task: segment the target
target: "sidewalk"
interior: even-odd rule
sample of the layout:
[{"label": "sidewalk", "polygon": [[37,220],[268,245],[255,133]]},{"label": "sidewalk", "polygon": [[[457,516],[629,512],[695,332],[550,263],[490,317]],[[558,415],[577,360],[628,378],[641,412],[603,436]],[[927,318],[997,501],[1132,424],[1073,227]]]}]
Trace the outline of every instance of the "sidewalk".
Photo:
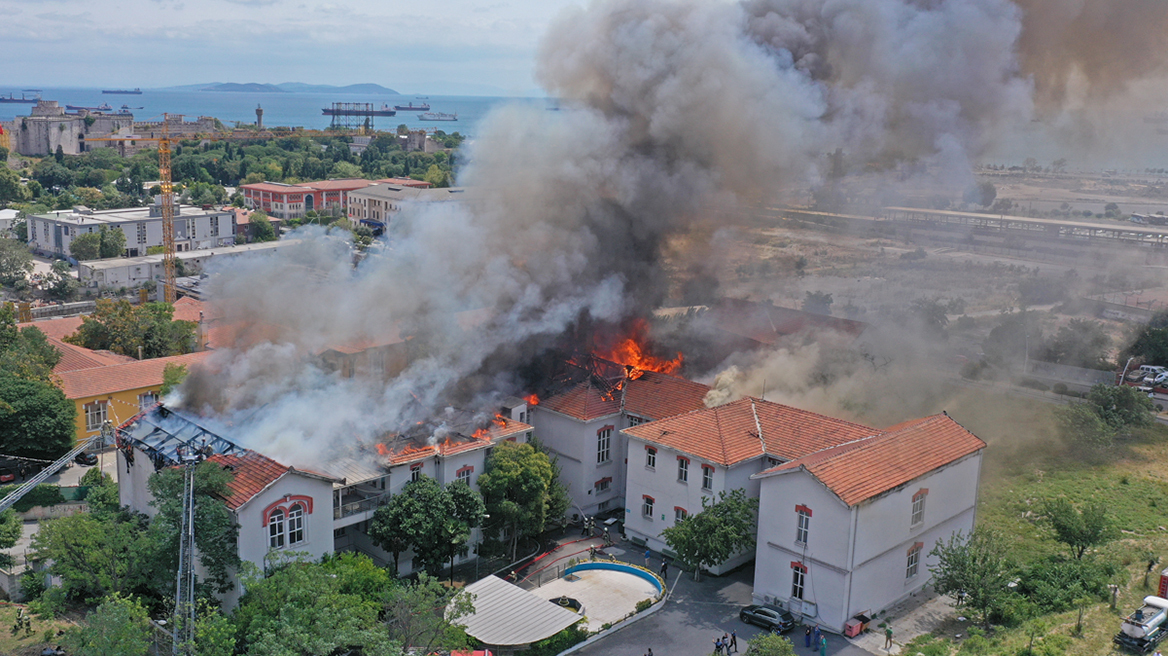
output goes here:
[{"label": "sidewalk", "polygon": [[[880,656],[900,654],[903,645],[922,635],[930,633],[956,614],[950,597],[935,594],[931,591],[923,591],[890,609],[878,619],[874,619],[869,626],[869,631],[851,639],[851,643],[869,652]],[[877,626],[883,622],[890,623],[894,632],[893,645],[891,649],[884,649],[885,638],[883,628]]]}]

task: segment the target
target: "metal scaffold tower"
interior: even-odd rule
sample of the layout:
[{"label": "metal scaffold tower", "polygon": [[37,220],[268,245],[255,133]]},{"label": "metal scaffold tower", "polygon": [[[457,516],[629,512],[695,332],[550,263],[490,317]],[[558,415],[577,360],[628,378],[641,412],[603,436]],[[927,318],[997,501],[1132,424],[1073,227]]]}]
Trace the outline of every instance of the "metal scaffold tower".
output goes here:
[{"label": "metal scaffold tower", "polygon": [[195,515],[194,482],[196,468],[202,458],[198,451],[181,455],[184,469],[183,509],[180,534],[179,555],[173,623],[173,656],[194,656],[195,624],[195,570],[194,566],[195,536],[194,519]]},{"label": "metal scaffold tower", "polygon": [[161,208],[164,255],[164,281],[163,298],[164,302],[173,304],[177,299],[176,274],[176,250],[174,232],[174,197],[171,170],[171,155],[168,120],[168,116],[164,114],[161,130],[162,134],[158,144],[158,160],[161,184]]}]

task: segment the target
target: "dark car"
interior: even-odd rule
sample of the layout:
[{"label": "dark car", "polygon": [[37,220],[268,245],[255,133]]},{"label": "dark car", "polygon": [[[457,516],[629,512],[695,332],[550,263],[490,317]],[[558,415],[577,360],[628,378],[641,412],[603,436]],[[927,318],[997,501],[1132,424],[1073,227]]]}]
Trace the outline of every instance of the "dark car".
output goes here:
[{"label": "dark car", "polygon": [[98,458],[95,454],[87,452],[81,452],[75,458],[75,462],[80,465],[89,466],[96,465],[98,461]]},{"label": "dark car", "polygon": [[740,612],[739,617],[742,622],[759,626],[779,633],[789,631],[795,624],[795,619],[791,613],[781,608],[771,605],[751,605],[743,608]]}]

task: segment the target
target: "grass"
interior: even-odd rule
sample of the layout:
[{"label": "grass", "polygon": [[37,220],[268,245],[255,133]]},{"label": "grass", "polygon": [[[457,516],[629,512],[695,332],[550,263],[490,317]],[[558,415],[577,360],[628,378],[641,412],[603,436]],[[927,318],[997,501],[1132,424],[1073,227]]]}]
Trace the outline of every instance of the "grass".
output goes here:
[{"label": "grass", "polygon": [[[27,614],[27,607],[19,604],[0,602],[0,653],[9,656],[38,656],[46,646],[54,646],[58,643],[56,639],[57,632],[73,626],[69,621],[60,619],[43,619],[39,616],[32,616],[32,633],[27,635],[22,631],[16,636],[12,635],[11,629],[14,625],[20,609],[24,607]],[[46,632],[51,632],[53,639],[49,642],[45,642]]]},{"label": "grass", "polygon": [[[1027,563],[1054,553],[1069,554],[1069,548],[1055,541],[1039,520],[1043,500],[1063,496],[1077,504],[1092,500],[1104,502],[1122,533],[1118,540],[1084,556],[1117,562],[1124,567],[1114,582],[1119,588],[1114,611],[1104,599],[1092,604],[1084,611],[1082,635],[1075,635],[1076,611],[1044,616],[1050,627],[1034,647],[1035,656],[1095,656],[1113,653],[1111,639],[1118,631],[1123,616],[1137,606],[1145,595],[1155,593],[1160,571],[1168,566],[1168,427],[1158,425],[1140,432],[1107,453],[1095,454],[1066,446],[1055,437],[1050,407],[982,392],[962,393],[950,401],[950,415],[989,443],[984,463],[978,510],[978,525],[998,529],[1010,538],[1015,559]],[[970,622],[960,623],[953,619],[903,653],[936,656],[972,654],[1024,654],[1029,639],[1022,627],[995,627],[989,634],[969,639]],[[1144,574],[1150,554],[1160,560],[1144,587]]]}]

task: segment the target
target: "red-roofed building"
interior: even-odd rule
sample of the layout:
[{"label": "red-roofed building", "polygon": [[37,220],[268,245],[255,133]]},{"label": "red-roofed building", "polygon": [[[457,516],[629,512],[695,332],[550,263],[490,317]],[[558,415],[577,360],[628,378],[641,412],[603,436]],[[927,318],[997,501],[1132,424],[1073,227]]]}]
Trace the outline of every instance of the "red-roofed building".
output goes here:
[{"label": "red-roofed building", "polygon": [[246,184],[239,187],[248,208],[261,210],[275,218],[282,219],[303,218],[308,211],[324,211],[334,206],[344,211],[348,204],[348,193],[375,184],[373,181],[361,179],[338,179],[294,184],[275,183],[269,182]]},{"label": "red-roofed building", "polygon": [[808,453],[778,464],[751,477],[761,488],[753,597],[760,603],[777,603],[830,630],[843,631],[847,622],[858,613],[873,616],[921,590],[929,581],[930,549],[959,531],[968,534],[974,526],[981,458],[985,443],[943,413],[903,423],[872,435]]},{"label": "red-roofed building", "polygon": [[623,429],[703,408],[708,386],[668,374],[636,370],[629,372],[613,362],[604,376],[593,375],[542,400],[530,411],[530,421],[544,446],[559,456],[561,475],[578,512],[591,515],[625,507],[627,444]]}]

